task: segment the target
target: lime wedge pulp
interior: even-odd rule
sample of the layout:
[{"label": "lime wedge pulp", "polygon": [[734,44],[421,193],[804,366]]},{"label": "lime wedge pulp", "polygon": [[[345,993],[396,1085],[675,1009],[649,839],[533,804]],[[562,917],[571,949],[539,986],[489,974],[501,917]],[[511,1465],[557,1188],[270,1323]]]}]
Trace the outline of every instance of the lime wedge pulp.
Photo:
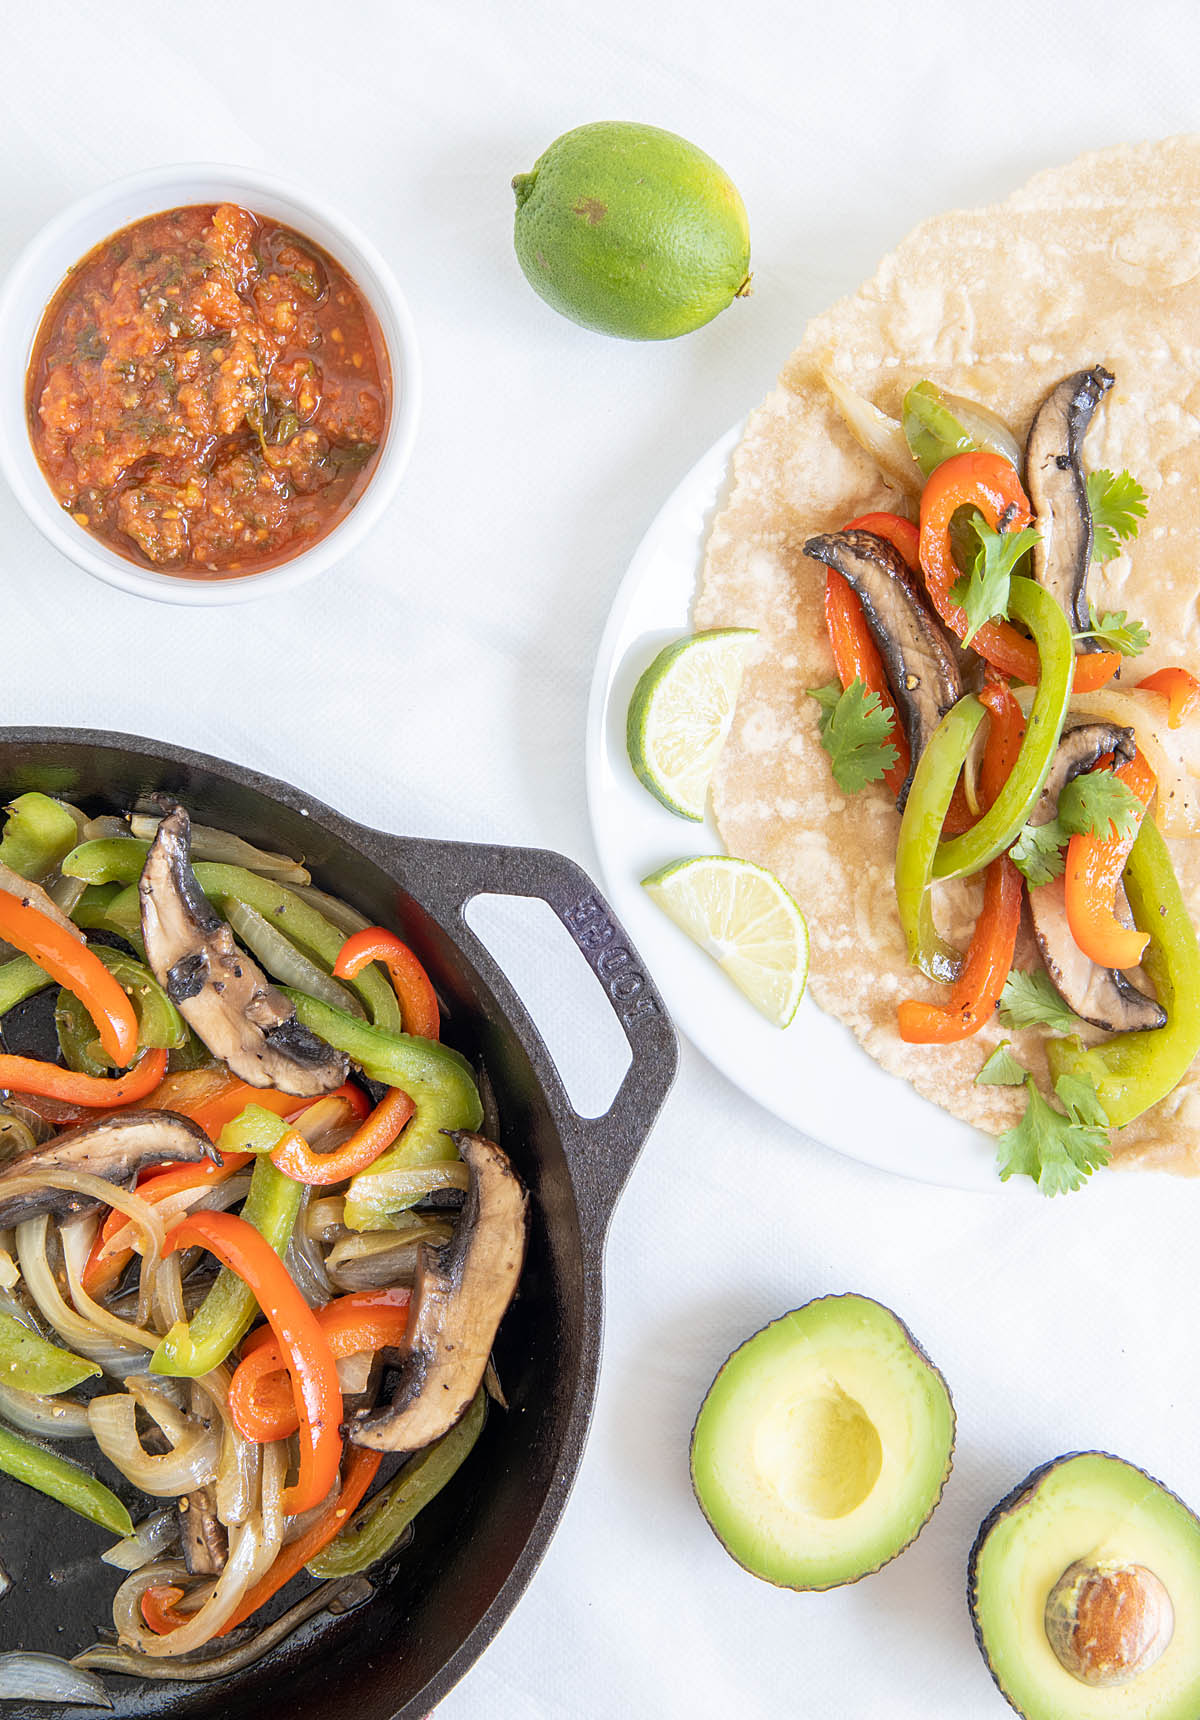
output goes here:
[{"label": "lime wedge pulp", "polygon": [[767,1019],[781,1028],[792,1020],[805,988],[809,963],[809,936],[804,916],[787,890],[771,872],[748,861],[723,854],[675,861],[642,881],[652,898],[699,946],[707,952]]},{"label": "lime wedge pulp", "polygon": [[639,679],[628,710],[627,743],[631,764],[642,783],[670,810],[693,821],[703,820],[709,783],[730,726],[742,680],[747,649],[757,635],[753,629],[719,629],[680,639],[662,650]]}]

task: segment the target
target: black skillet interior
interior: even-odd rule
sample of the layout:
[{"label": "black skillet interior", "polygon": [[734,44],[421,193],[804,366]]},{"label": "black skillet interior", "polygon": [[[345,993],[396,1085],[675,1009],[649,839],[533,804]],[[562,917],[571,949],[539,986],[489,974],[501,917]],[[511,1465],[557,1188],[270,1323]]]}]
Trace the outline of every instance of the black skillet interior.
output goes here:
[{"label": "black skillet interior", "polygon": [[[263,1706],[309,1720],[381,1720],[426,1714],[490,1641],[533,1573],[561,1511],[582,1454],[599,1357],[601,1252],[606,1221],[674,1076],[677,1043],[657,993],[595,888],[575,864],[545,852],[389,837],[351,823],[287,786],[201,755],[129,737],[64,730],[0,730],[0,788],[5,799],[34,786],[98,810],[128,809],[143,795],[162,790],[179,796],[199,820],[230,827],[257,844],[303,856],[317,883],[405,936],[428,966],[443,1002],[445,1036],[485,1070],[497,1096],[501,1139],[531,1191],[532,1232],[521,1288],[497,1340],[497,1365],[510,1408],[491,1413],[480,1442],[451,1486],[419,1517],[414,1541],[369,1603],[338,1619],[324,1613],[256,1667],[208,1686],[107,1679],[117,1715],[250,1715]],[[552,904],[595,970],[630,1042],[633,1063],[608,1116],[586,1123],[570,1107],[548,1053],[513,990],[462,920],[464,903],[482,892],[540,896]],[[112,1538],[17,1484],[0,1477],[0,1560],[15,1584],[0,1603],[0,1646],[71,1655],[90,1643],[111,1617],[111,1597],[120,1576],[97,1559]],[[96,1710],[39,1706],[33,1713],[62,1719]]]}]

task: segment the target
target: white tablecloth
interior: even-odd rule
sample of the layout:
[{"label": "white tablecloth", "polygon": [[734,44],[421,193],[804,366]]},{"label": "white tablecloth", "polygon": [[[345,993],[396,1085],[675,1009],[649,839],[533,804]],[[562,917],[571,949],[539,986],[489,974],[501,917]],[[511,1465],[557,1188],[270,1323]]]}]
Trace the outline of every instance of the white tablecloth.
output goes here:
[{"label": "white tablecloth", "polygon": [[[413,466],[389,517],[351,563],[282,601],[204,612],[151,605],[96,584],[48,549],[6,493],[0,494],[0,573],[5,645],[0,721],[110,727],[188,744],[283,776],[361,820],[400,831],[555,846],[593,865],[581,758],[590,671],[607,608],[632,550],[666,492],[704,449],[766,391],[807,317],[869,272],[878,255],[927,212],[1004,194],[1032,171],[1094,146],[1193,126],[1200,23],[1192,5],[1148,0],[1120,15],[1094,3],[887,6],[710,0],[424,4],[124,6],[64,3],[4,7],[6,90],[0,109],[0,267],[56,208],[114,176],[168,160],[242,160],[301,180],[347,209],[391,258],[413,306],[426,358],[426,407]],[[1101,1177],[1088,1193],[1050,1204],[1008,1187],[983,1196],[935,1190],[856,1166],[804,1138],[756,1107],[685,1046],[679,1083],[616,1212],[609,1249],[607,1348],[595,1424],[576,1490],[546,1561],[501,1636],[441,1708],[448,1720],[804,1715],[986,1720],[1005,1711],[974,1648],[963,1595],[965,1558],[979,1519],[1031,1466],[1063,1450],[1100,1446],[1130,1457],[1200,1505],[1194,1263],[1200,1208],[1194,1187],[1161,1178]],[[699,1399],[728,1350],[771,1317],[816,1295],[853,1287],[902,1314],[946,1374],[959,1408],[958,1458],[943,1503],[913,1549],[870,1581],[818,1597],[776,1592],[735,1568],[709,1532],[689,1493],[686,1444]],[[715,155],[739,184],[751,213],[756,292],[692,338],[654,346],[609,342],[560,320],[530,293],[512,256],[510,178],[569,126],[621,116],[677,129]],[[551,988],[542,1003],[570,1069],[589,1065],[592,1015]]]}]

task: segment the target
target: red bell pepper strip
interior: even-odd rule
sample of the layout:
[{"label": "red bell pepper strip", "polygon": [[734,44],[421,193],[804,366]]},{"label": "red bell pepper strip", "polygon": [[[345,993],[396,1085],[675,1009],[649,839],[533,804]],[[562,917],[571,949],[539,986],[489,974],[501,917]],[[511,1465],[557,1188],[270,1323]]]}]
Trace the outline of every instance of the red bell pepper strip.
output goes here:
[{"label": "red bell pepper strip", "polygon": [[336,979],[352,979],[372,961],[379,960],[387,969],[400,1006],[403,1032],[416,1037],[438,1039],[440,1034],[440,1013],[434,989],[423,966],[410,948],[391,932],[382,927],[369,927],[351,935],[342,946],[332,971]]},{"label": "red bell pepper strip", "polygon": [[261,1607],[339,1533],[364,1497],[375,1476],[382,1458],[382,1453],[351,1445],[346,1457],[340,1494],[303,1534],[282,1548],[275,1561],[262,1578],[249,1591],[231,1618],[217,1635],[226,1635]]},{"label": "red bell pepper strip", "polygon": [[1186,718],[1192,717],[1200,703],[1200,682],[1188,671],[1179,667],[1168,667],[1153,673],[1137,683],[1138,688],[1160,693],[1168,699],[1168,728],[1177,729]]},{"label": "red bell pepper strip", "polygon": [[877,512],[854,518],[843,529],[847,531],[858,530],[869,532],[883,538],[897,550],[908,567],[915,575],[919,570],[919,529],[915,524],[902,516],[891,512]]},{"label": "red bell pepper strip", "polygon": [[99,1078],[71,1071],[40,1060],[18,1056],[0,1055],[0,1087],[13,1092],[33,1094],[92,1109],[125,1106],[144,1098],[161,1084],[167,1066],[168,1052],[162,1048],[146,1052],[133,1068],[114,1078]]},{"label": "red bell pepper strip", "polygon": [[309,1510],[326,1498],[336,1478],[342,1452],[341,1434],[342,1398],[333,1356],[313,1313],[270,1244],[250,1223],[232,1213],[207,1211],[188,1215],[167,1234],[165,1255],[194,1244],[208,1250],[248,1286],[270,1324],[290,1373],[300,1435],[299,1475],[295,1484],[284,1495],[284,1509],[291,1515]]},{"label": "red bell pepper strip", "polygon": [[[253,1160],[252,1153],[227,1153],[219,1165],[209,1160],[194,1163],[165,1164],[142,1173],[135,1188],[141,1198],[154,1204],[189,1190],[217,1186]],[[86,1292],[94,1297],[104,1294],[117,1282],[135,1251],[131,1248],[112,1248],[112,1242],[131,1225],[128,1215],[114,1207],[109,1212],[97,1233],[82,1274],[82,1283]]]},{"label": "red bell pepper strip", "polygon": [[1114,914],[1116,891],[1144,814],[1157,786],[1155,774],[1139,752],[1133,759],[1118,766],[1115,773],[1135,794],[1142,805],[1128,836],[1072,835],[1067,851],[1064,886],[1067,917],[1072,936],[1083,953],[1100,966],[1119,970],[1138,966],[1149,941],[1149,933],[1123,925]]},{"label": "red bell pepper strip", "polygon": [[[231,1380],[229,1401],[232,1420],[245,1438],[260,1443],[288,1437],[297,1429],[297,1419],[282,1354],[267,1325],[254,1330],[243,1343],[242,1358]],[[410,1292],[405,1288],[347,1294],[316,1310],[317,1321],[335,1359],[398,1345],[407,1331]]]},{"label": "red bell pepper strip", "polygon": [[[927,481],[921,497],[920,562],[930,598],[945,624],[961,639],[967,633],[967,616],[950,592],[961,575],[952,553],[950,530],[952,517],[960,506],[975,506],[994,529],[1018,530],[1033,521],[1029,503],[1011,461],[982,449],[953,456],[937,467]],[[1006,620],[985,622],[972,637],[971,648],[996,668],[1032,686],[1039,678],[1039,660],[1036,645]],[[1120,653],[1098,652],[1076,655],[1073,686],[1076,692],[1093,691],[1106,683],[1121,665]]]},{"label": "red bell pepper strip", "polygon": [[119,982],[85,942],[20,897],[0,889],[0,937],[32,959],[43,970],[80,1000],[95,1023],[101,1045],[119,1068],[128,1068],[137,1053],[138,1025],[135,1009]]},{"label": "red bell pepper strip", "polygon": [[166,1635],[188,1622],[187,1618],[176,1611],[177,1603],[184,1598],[184,1590],[172,1584],[158,1584],[146,1589],[141,1596],[140,1607],[144,1621],[148,1627],[158,1635]]},{"label": "red bell pepper strip", "polygon": [[[1012,966],[1022,902],[1022,877],[1006,853],[993,860],[987,869],[983,904],[963,969],[945,1004],[908,999],[898,1004],[897,1018],[900,1036],[907,1043],[952,1043],[975,1034],[993,1014]],[[991,721],[982,764],[980,785],[985,806],[990,806],[999,794],[1019,754],[1024,728],[1023,714],[1007,683],[988,683],[978,696],[988,708]]]},{"label": "red bell pepper strip", "polygon": [[391,1089],[352,1136],[330,1152],[316,1152],[300,1134],[292,1132],[272,1151],[271,1158],[277,1169],[297,1181],[316,1186],[325,1186],[342,1181],[368,1168],[397,1138],[416,1110],[412,1099],[400,1089]]}]

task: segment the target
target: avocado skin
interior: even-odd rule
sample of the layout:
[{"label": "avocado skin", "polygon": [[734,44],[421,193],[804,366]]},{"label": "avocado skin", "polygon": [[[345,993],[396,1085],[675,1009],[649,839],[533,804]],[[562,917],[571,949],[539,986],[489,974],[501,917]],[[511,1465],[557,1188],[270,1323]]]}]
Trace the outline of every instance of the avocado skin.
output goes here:
[{"label": "avocado skin", "polygon": [[846,1587],[873,1575],[912,1545],[929,1521],[939,1504],[952,1468],[957,1432],[957,1414],[952,1395],[944,1376],[902,1319],[889,1306],[859,1292],[846,1291],[828,1293],[786,1312],[752,1334],[732,1351],[718,1370],[698,1409],[689,1442],[689,1473],[693,1495],[708,1526],[726,1553],[747,1573],[778,1588],[799,1592],[825,1592],[815,1588],[803,1588],[767,1577],[747,1564],[720,1534],[711,1520],[695,1483],[691,1457],[701,1411],[713,1386],[733,1359],[763,1331],[796,1313],[850,1296],[878,1308],[896,1322],[909,1346],[918,1358],[940,1382],[946,1393],[951,1417],[951,1436],[944,1470],[926,1516],[908,1541],[874,1565],[826,1587]]},{"label": "avocado skin", "polygon": [[1000,1520],[1023,1502],[1051,1472],[1066,1462],[1082,1457],[1096,1457],[1108,1459],[1138,1470],[1149,1481],[1176,1502],[1190,1515],[1194,1515],[1191,1508],[1172,1490],[1146,1471],[1113,1453],[1093,1448],[1087,1448],[1061,1454],[1036,1467],[992,1508],[982,1521],[969,1553],[967,1569],[967,1600],[976,1644],[993,1681],[1005,1700],[1023,1720],[1027,1720],[1026,1715],[1004,1687],[993,1666],[985,1645],[977,1606],[976,1577],[978,1559],[982,1548],[991,1531]]}]

